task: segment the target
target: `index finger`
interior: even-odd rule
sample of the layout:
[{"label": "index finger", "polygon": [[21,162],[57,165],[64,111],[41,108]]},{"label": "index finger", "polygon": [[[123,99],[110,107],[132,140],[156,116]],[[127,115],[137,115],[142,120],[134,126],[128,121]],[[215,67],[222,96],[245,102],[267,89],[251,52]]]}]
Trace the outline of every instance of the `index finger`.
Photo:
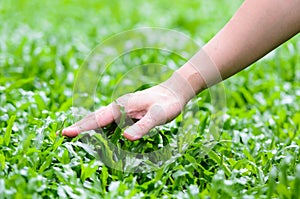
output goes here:
[{"label": "index finger", "polygon": [[114,104],[113,103],[96,111],[92,113],[91,113],[79,121],[72,125],[62,130],[62,135],[70,137],[74,137],[78,135],[80,133],[85,131],[92,130],[106,126],[111,123],[120,116],[120,112],[118,107]]}]

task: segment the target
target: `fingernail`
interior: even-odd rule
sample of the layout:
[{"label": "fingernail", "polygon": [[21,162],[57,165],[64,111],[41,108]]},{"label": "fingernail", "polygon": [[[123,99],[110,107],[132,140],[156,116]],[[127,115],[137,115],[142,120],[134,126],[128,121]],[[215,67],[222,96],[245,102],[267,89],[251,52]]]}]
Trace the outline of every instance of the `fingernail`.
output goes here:
[{"label": "fingernail", "polygon": [[63,129],[62,131],[63,135],[66,131],[76,131],[76,128],[70,126],[68,127]]},{"label": "fingernail", "polygon": [[64,129],[60,132],[63,132],[60,134],[65,135],[65,131],[67,130],[68,131],[66,127],[65,129]]},{"label": "fingernail", "polygon": [[140,138],[133,132],[128,131],[124,132],[125,137],[130,140],[133,141],[137,140]]},{"label": "fingernail", "polygon": [[62,130],[62,135],[73,136],[77,135],[79,132],[78,133],[78,128],[70,126],[71,127],[68,127]]}]

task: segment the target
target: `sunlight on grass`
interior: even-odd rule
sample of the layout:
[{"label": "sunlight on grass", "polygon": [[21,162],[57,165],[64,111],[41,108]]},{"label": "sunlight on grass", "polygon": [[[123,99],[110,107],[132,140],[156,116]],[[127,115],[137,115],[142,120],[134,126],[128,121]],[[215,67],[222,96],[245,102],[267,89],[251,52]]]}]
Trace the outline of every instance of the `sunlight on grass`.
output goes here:
[{"label": "sunlight on grass", "polygon": [[[109,168],[100,158],[105,152],[117,166],[131,168],[142,163],[137,161],[123,166],[113,155],[116,151],[112,151],[105,136],[123,150],[147,153],[178,141],[174,138],[178,133],[179,120],[162,129],[154,136],[144,138],[136,142],[130,142],[124,139],[120,130],[114,137],[111,133],[115,131],[108,128],[101,134],[85,133],[74,139],[56,136],[56,132],[75,121],[72,108],[73,85],[81,64],[95,46],[115,33],[139,27],[154,26],[177,30],[192,38],[200,44],[207,42],[228,20],[242,1],[179,1],[175,4],[168,1],[86,1],[14,1],[2,0],[0,4],[0,185],[0,198],[136,198],[298,198],[300,193],[300,113],[300,44],[299,35],[289,41],[253,66],[225,82],[227,101],[225,120],[222,130],[212,149],[204,152],[203,132],[208,132],[210,119],[210,96],[206,91],[199,95],[198,108],[203,112],[194,116],[194,121],[189,120],[188,124],[197,125],[198,132],[191,132],[193,140],[179,156],[169,155],[172,161],[149,173],[131,173]],[[141,57],[136,61],[141,64],[145,60],[179,66],[182,62],[173,54],[163,55],[158,51],[150,51],[146,54],[137,51],[133,57],[125,57],[123,65],[133,63],[136,57]],[[113,73],[108,77],[108,87],[97,98],[97,106],[103,106],[107,104],[112,93],[112,86],[117,83],[118,78]],[[143,164],[140,168],[146,168],[148,164]]]}]

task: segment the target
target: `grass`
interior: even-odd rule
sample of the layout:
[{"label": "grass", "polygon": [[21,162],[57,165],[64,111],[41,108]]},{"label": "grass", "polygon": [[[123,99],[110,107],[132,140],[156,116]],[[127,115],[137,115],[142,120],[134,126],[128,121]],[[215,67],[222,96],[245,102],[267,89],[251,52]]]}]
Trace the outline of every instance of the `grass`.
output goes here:
[{"label": "grass", "polygon": [[[143,173],[123,172],[117,169],[110,169],[100,156],[117,154],[104,137],[108,137],[120,149],[142,153],[158,150],[162,146],[175,141],[184,143],[178,128],[178,122],[162,130],[159,134],[132,143],[125,140],[117,130],[117,136],[110,135],[111,129],[107,128],[103,134],[86,133],[74,139],[56,136],[56,131],[74,122],[75,117],[72,113],[72,97],[73,85],[80,66],[93,48],[99,43],[114,34],[129,29],[147,26],[162,27],[177,30],[184,33],[200,43],[205,43],[222,27],[242,2],[240,1],[229,2],[223,1],[179,1],[171,4],[167,1],[144,2],[140,1],[43,1],[4,1],[0,3],[0,149],[0,198],[55,198],[59,197],[80,198],[298,198],[300,194],[300,129],[300,53],[299,35],[295,37],[254,65],[224,83],[227,100],[224,126],[211,150],[205,151],[204,134],[208,130],[210,118],[210,99],[207,92],[200,94],[201,100],[196,104],[202,112],[189,121],[193,125],[199,125],[198,131],[193,134],[192,141],[179,156],[168,156],[172,161],[163,165],[156,170]],[[144,54],[144,60],[140,59],[140,64],[150,62],[168,63],[173,62],[178,66],[183,61],[171,55],[165,58],[157,51]],[[104,95],[98,94],[97,108],[110,102],[107,98],[114,90],[109,86]],[[130,168],[135,162],[126,165],[112,158],[105,161],[111,161],[120,168]],[[116,84],[118,79],[116,74],[111,74],[110,86]],[[150,169],[149,164],[140,164],[142,169]],[[131,60],[141,55],[138,51]],[[132,63],[130,58],[127,64]],[[167,158],[159,156],[155,158]]]}]

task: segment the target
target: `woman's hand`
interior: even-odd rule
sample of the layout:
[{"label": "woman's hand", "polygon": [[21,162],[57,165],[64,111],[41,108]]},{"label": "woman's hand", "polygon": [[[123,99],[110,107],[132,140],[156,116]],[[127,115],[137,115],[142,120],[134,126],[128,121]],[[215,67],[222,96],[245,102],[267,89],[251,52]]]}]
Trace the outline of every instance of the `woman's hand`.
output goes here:
[{"label": "woman's hand", "polygon": [[[62,130],[62,135],[72,137],[76,136],[81,132],[104,127],[115,121],[119,121],[122,115],[121,110],[125,113],[127,117],[138,120],[137,122],[127,128],[124,133],[124,137],[132,141],[139,139],[150,131],[153,127],[164,124],[170,121],[180,114],[190,97],[184,94],[188,93],[176,91],[177,85],[185,85],[180,81],[184,79],[173,76],[170,79],[163,83],[147,89],[133,93],[127,94],[120,97],[112,103],[88,115],[81,120],[69,127]],[[188,91],[190,87],[180,88]]]}]

